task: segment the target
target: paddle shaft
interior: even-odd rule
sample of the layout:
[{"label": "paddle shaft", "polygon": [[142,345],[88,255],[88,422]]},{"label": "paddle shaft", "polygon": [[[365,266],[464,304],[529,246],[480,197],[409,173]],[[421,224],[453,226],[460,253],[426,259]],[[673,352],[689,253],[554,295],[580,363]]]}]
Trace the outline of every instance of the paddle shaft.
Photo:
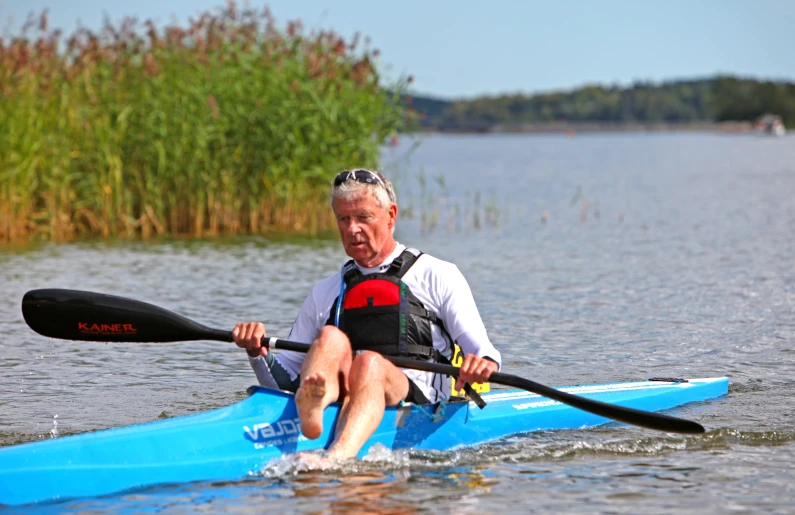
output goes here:
[{"label": "paddle shaft", "polygon": [[[703,426],[691,421],[662,414],[609,404],[570,394],[518,376],[496,372],[489,377],[489,382],[519,388],[600,416],[629,424],[656,430],[689,434],[699,434],[705,432]],[[383,356],[397,367],[432,372],[457,378],[459,371],[457,367],[439,363],[420,361],[401,357]],[[281,339],[265,337],[262,341],[267,347],[306,353],[311,345]]]},{"label": "paddle shaft", "polygon": [[[45,336],[70,340],[116,342],[166,342],[208,340],[232,342],[231,331],[210,328],[168,310],[137,300],[98,293],[59,289],[43,289],[26,292],[22,302],[23,315],[30,328]],[[704,427],[695,422],[666,415],[606,403],[571,394],[513,375],[502,373],[492,373],[489,382],[519,388],[606,418],[651,429],[677,433],[696,434],[705,432]],[[398,367],[431,372],[458,377],[459,369],[450,365],[416,360],[402,357],[383,356]],[[311,345],[266,336],[262,342],[270,348],[306,353]]]}]

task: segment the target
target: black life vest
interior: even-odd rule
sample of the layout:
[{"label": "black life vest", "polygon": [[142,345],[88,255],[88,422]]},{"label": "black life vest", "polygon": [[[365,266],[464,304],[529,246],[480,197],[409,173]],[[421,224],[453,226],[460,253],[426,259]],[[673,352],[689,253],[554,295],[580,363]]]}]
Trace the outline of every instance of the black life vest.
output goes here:
[{"label": "black life vest", "polygon": [[[428,310],[401,279],[423,253],[413,249],[405,249],[383,273],[362,274],[351,259],[342,269],[344,286],[342,302],[336,299],[326,324],[338,326],[348,337],[354,351],[371,350],[385,355],[415,357],[449,363],[447,355],[452,347],[451,339],[442,322],[434,313]],[[441,353],[433,347],[432,324],[438,324],[450,348]]]}]

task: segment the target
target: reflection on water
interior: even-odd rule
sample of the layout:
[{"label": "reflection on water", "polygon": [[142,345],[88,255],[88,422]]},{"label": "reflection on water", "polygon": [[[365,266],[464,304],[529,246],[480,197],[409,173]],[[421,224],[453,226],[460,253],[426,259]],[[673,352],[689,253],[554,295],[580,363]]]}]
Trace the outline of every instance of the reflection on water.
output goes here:
[{"label": "reflection on water", "polygon": [[[599,135],[571,138],[547,136],[430,136],[397,172],[399,196],[415,213],[398,221],[398,240],[457,264],[468,279],[492,339],[504,353],[504,370],[550,385],[593,383],[663,376],[731,376],[729,397],[675,410],[676,415],[697,420],[709,429],[705,435],[684,437],[613,424],[598,430],[524,434],[472,449],[390,455],[334,471],[268,473],[239,482],[166,486],[100,499],[73,501],[40,510],[100,513],[273,512],[286,513],[504,513],[593,511],[621,513],[691,511],[788,511],[795,482],[795,400],[795,260],[795,146],[789,137],[770,140],[729,135]],[[285,337],[311,284],[338,270],[345,257],[335,240],[291,241],[252,238],[227,242],[89,243],[0,252],[0,446],[203,411],[240,400],[254,380],[242,350],[225,343],[119,344],[56,341],[37,336],[24,325],[19,308],[24,291],[43,287],[83,289],[131,297],[165,307],[212,327],[230,328],[240,320],[265,320],[270,335]],[[492,198],[499,223],[483,224],[483,209]],[[431,213],[439,206],[438,223],[424,226],[421,210]],[[480,228],[472,224],[475,195],[480,195]],[[422,169],[428,178],[423,192],[415,180]]]}]

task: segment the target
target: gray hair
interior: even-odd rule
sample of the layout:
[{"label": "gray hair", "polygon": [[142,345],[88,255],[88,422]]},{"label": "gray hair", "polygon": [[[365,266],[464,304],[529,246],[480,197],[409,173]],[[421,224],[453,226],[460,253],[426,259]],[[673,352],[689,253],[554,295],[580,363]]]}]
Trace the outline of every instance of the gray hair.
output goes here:
[{"label": "gray hair", "polygon": [[350,201],[359,198],[367,192],[370,192],[374,197],[378,205],[385,211],[393,204],[397,204],[393,187],[390,181],[385,178],[381,173],[375,170],[365,169],[360,169],[368,171],[376,175],[380,180],[381,184],[373,184],[363,183],[353,180],[347,180],[332,188],[330,199],[332,206],[334,199],[338,198],[346,201]]}]

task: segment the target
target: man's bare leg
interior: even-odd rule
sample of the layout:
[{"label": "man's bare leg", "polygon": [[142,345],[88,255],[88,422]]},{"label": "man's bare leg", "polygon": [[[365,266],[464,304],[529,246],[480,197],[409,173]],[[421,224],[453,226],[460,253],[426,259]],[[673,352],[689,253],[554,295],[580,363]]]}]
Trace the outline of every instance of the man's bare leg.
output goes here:
[{"label": "man's bare leg", "polygon": [[346,382],[352,359],[350,344],[345,334],[334,326],[325,326],[313,343],[303,363],[301,373],[301,384],[296,393],[295,400],[301,424],[302,435],[310,439],[316,439],[323,433],[323,411],[330,404],[336,401],[347,389]]},{"label": "man's bare leg", "polygon": [[374,432],[383,418],[386,405],[395,405],[405,398],[409,389],[408,379],[404,373],[378,353],[364,352],[353,359],[348,378],[349,385],[348,400],[338,418],[337,437],[326,456],[330,459],[343,459],[356,457],[363,444]]}]

